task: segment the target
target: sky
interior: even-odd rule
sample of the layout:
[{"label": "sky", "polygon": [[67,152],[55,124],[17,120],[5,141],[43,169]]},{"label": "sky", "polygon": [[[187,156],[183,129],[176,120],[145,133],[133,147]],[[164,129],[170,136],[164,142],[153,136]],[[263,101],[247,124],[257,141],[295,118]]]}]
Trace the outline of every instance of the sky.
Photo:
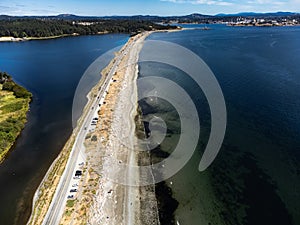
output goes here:
[{"label": "sky", "polygon": [[212,15],[220,13],[256,12],[274,12],[281,11],[300,12],[300,0],[0,0],[0,14],[11,15],[47,15],[70,14],[93,16],[129,15],[159,15],[163,16],[172,15],[187,15],[193,13],[198,13]]}]

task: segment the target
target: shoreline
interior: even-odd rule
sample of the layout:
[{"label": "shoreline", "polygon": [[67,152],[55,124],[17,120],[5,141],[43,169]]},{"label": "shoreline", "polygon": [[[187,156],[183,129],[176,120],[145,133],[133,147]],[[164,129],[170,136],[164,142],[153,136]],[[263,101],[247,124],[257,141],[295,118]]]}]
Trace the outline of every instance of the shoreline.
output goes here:
[{"label": "shoreline", "polygon": [[[81,35],[77,33],[72,33],[74,34],[65,34],[56,36],[42,37],[31,37],[17,38],[10,36],[4,37],[0,37],[0,43],[3,42],[24,42],[38,40],[46,40],[57,39],[67,37],[87,36],[90,35]],[[113,34],[115,33],[103,32],[99,32],[96,34],[89,34],[94,36],[99,35],[109,34]]]},{"label": "shoreline", "polygon": [[[93,87],[87,95],[87,102],[82,111],[82,113],[78,120],[75,128],[71,134],[69,138],[55,160],[51,164],[38,187],[35,192],[33,196],[32,202],[31,213],[26,224],[42,224],[47,211],[50,205],[56,189],[60,181],[60,179],[64,171],[65,167],[68,162],[75,140],[75,135],[79,132],[79,128],[82,124],[84,122],[84,118],[88,111],[89,111],[92,104],[93,97],[97,91],[100,85],[102,85],[106,77],[102,75],[99,82]],[[107,67],[111,67],[111,62],[116,58],[113,58],[106,68],[105,67],[101,73],[107,69]]]},{"label": "shoreline", "polygon": [[0,42],[22,42],[34,40],[41,40],[56,39],[66,37],[76,36],[80,36],[81,35],[75,33],[73,34],[67,34],[55,36],[43,37],[31,37],[17,38],[10,36],[4,37],[0,37]]},{"label": "shoreline", "polygon": [[[70,34],[66,34],[54,36],[44,37],[31,37],[17,38],[10,36],[4,36],[0,37],[0,43],[3,42],[23,42],[37,40],[46,40],[57,39],[67,37],[86,36],[90,35],[95,36],[99,35],[112,34],[126,34],[130,35],[130,33],[113,33],[105,31],[103,32],[99,32],[96,34],[91,34],[81,35],[77,33]],[[147,32],[174,32],[183,30],[186,28],[177,28],[179,29],[162,30],[144,31]]]}]

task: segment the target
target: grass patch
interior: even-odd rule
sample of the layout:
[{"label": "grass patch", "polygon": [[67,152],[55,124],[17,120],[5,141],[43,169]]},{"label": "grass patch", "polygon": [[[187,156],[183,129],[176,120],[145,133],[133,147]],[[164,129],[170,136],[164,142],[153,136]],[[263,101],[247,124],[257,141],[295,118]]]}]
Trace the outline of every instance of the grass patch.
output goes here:
[{"label": "grass patch", "polygon": [[10,113],[21,110],[22,109],[24,105],[24,101],[15,101],[15,102],[4,105],[0,108],[1,112],[4,113]]},{"label": "grass patch", "polygon": [[66,216],[71,216],[72,213],[73,212],[68,210],[65,212]]},{"label": "grass patch", "polygon": [[75,203],[75,200],[67,200],[67,207],[71,208],[74,207]]}]

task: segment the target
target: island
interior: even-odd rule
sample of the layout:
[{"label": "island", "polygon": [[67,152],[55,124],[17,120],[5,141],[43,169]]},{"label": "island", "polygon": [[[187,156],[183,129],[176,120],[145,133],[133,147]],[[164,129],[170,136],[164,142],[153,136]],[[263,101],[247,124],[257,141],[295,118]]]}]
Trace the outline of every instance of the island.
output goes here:
[{"label": "island", "polygon": [[12,77],[5,72],[0,72],[0,163],[2,162],[14,144],[16,140],[20,134],[26,122],[26,115],[29,109],[29,105],[32,98],[32,94],[23,87],[19,85],[12,80]]}]

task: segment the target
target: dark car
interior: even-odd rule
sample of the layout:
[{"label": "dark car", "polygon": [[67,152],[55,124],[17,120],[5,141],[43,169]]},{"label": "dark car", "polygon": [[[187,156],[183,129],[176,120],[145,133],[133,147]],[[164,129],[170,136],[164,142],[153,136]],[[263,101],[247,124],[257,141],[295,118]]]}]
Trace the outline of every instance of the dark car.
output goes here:
[{"label": "dark car", "polygon": [[82,175],[82,171],[81,170],[77,170],[75,173],[75,176],[81,176]]},{"label": "dark car", "polygon": [[77,189],[71,189],[70,192],[73,193],[73,192],[77,192]]}]

